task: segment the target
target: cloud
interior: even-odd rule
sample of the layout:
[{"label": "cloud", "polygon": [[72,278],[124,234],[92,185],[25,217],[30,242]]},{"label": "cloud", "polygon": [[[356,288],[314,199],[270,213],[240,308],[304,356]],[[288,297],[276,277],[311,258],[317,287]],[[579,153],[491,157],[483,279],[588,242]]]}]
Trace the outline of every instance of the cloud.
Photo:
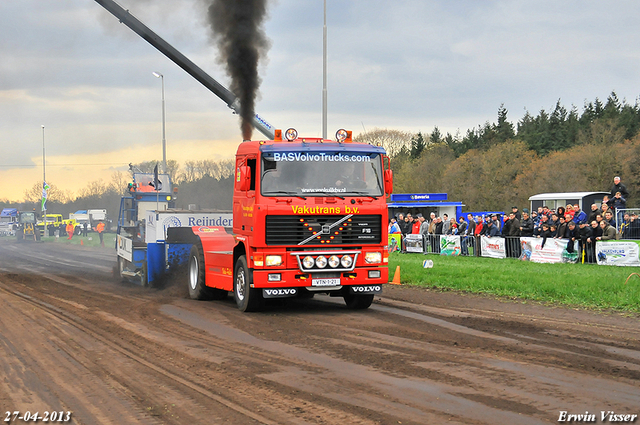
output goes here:
[{"label": "cloud", "polygon": [[[552,109],[559,98],[566,107],[605,97],[613,90],[632,102],[638,97],[640,58],[635,43],[640,33],[636,20],[640,4],[630,1],[607,2],[570,0],[565,2],[489,1],[400,0],[392,3],[381,0],[354,0],[328,3],[328,66],[329,134],[344,126],[357,132],[375,127],[429,132],[436,124],[442,131],[462,131],[496,119],[498,108],[503,102],[515,122],[528,110]],[[164,74],[169,159],[175,142],[198,143],[205,147],[226,140],[240,139],[238,120],[219,99],[94,2],[83,0],[54,1],[23,0],[0,2],[0,138],[0,152],[15,152],[10,159],[16,167],[32,164],[41,152],[41,124],[46,125],[47,152],[52,156],[76,155],[97,156],[118,152],[123,163],[134,162],[133,152],[153,154],[161,139],[160,81],[151,75],[154,70]],[[272,42],[267,61],[261,65],[262,87],[255,111],[279,128],[296,127],[302,135],[319,136],[321,131],[322,80],[322,2],[280,0],[270,2],[266,32]],[[205,0],[119,0],[121,4],[225,86],[230,82],[218,60],[204,20]],[[0,182],[9,176],[7,169],[0,167]],[[38,173],[33,166],[20,172],[31,173],[37,179]]]}]

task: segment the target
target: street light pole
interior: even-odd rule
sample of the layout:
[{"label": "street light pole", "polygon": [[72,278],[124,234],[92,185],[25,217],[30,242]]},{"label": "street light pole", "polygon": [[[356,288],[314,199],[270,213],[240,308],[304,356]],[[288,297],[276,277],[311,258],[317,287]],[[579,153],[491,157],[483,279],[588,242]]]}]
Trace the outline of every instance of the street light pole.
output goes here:
[{"label": "street light pole", "polygon": [[45,127],[46,126],[42,125],[42,137],[43,157],[43,185],[46,181],[45,154]]},{"label": "street light pole", "polygon": [[164,84],[164,78],[163,74],[157,72],[153,72],[154,77],[161,79],[162,95],[162,139],[163,161],[163,173],[167,173],[166,149],[165,126],[165,107]]},{"label": "street light pole", "polygon": [[322,95],[323,105],[322,128],[322,135],[323,139],[327,139],[327,35],[326,12],[326,0],[324,0],[324,15],[323,38],[323,86]]}]

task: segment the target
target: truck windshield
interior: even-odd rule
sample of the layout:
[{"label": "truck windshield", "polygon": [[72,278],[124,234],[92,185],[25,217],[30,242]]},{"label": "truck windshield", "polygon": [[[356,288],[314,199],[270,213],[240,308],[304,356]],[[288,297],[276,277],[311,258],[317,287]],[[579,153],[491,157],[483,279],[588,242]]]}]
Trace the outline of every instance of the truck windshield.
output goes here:
[{"label": "truck windshield", "polygon": [[33,213],[21,213],[20,216],[20,222],[23,223],[34,223],[35,221],[35,214]]},{"label": "truck windshield", "polygon": [[380,155],[376,153],[359,153],[355,154],[330,152],[288,152],[276,153],[265,153],[262,158],[261,193],[265,196],[355,196],[370,196],[375,197],[383,195],[382,165]]}]

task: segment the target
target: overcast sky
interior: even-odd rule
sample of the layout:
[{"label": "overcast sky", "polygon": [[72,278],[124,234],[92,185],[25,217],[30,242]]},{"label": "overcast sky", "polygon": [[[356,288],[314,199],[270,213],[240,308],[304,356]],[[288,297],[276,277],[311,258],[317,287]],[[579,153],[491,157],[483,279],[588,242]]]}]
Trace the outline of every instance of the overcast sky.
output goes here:
[{"label": "overcast sky", "polygon": [[[338,128],[352,129],[355,134],[376,128],[429,132],[437,125],[442,132],[465,133],[470,128],[495,120],[501,103],[509,110],[509,120],[515,123],[526,113],[552,109],[558,99],[568,108],[574,105],[581,111],[585,101],[604,99],[613,91],[632,104],[640,93],[639,3],[635,1],[560,1],[328,0],[328,132],[331,138]],[[165,75],[167,157],[178,161],[231,158],[241,137],[238,120],[219,99],[92,0],[5,0],[0,3],[0,198],[22,199],[25,190],[42,180],[43,124],[48,181],[74,193],[96,179],[108,180],[114,170],[127,170],[127,163],[162,159],[161,82],[151,74],[153,70]],[[296,127],[301,136],[321,137],[323,0],[273,0],[264,26],[272,45],[259,70],[263,79],[256,111],[277,128]],[[217,58],[205,15],[207,0],[122,0],[118,2],[226,87],[230,82]]]}]

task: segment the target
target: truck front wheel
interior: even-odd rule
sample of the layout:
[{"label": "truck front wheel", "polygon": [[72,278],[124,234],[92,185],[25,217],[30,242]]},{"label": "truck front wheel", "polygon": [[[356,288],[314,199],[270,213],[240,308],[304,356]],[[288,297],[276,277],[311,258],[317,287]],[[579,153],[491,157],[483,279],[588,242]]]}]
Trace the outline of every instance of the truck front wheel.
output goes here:
[{"label": "truck front wheel", "polygon": [[352,309],[367,309],[371,305],[374,298],[373,294],[349,294],[344,296],[344,300],[347,308]]},{"label": "truck front wheel", "polygon": [[260,309],[262,302],[261,290],[251,287],[252,281],[252,274],[247,265],[246,256],[242,256],[238,258],[235,266],[234,279],[234,298],[239,309],[244,312],[256,311]]}]

